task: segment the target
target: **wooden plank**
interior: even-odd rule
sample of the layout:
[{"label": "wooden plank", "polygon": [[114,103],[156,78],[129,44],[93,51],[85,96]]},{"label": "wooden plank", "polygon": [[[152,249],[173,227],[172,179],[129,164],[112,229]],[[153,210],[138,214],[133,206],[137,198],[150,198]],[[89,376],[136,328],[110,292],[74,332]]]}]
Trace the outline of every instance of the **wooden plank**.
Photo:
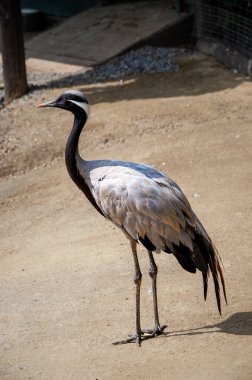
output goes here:
[{"label": "wooden plank", "polygon": [[144,40],[163,29],[179,21],[183,16],[177,13],[175,9],[171,9],[167,1],[146,1],[134,3],[124,3],[116,4],[104,7],[100,6],[95,7],[70,18],[61,24],[40,34],[36,37],[26,43],[26,53],[29,58],[36,58],[45,59],[49,55],[59,62],[67,61],[78,65],[81,61],[86,66],[102,63],[128,49],[132,46]]}]

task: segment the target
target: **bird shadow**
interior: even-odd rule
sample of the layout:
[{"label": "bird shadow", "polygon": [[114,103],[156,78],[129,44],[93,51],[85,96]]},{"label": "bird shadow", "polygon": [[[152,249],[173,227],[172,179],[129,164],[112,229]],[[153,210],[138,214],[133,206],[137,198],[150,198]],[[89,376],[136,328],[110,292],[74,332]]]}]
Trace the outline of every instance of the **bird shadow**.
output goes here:
[{"label": "bird shadow", "polygon": [[211,325],[208,325],[198,328],[182,330],[172,331],[164,333],[163,336],[170,337],[176,336],[180,336],[189,335],[187,336],[204,334],[219,333],[223,333],[235,335],[252,335],[252,312],[240,312],[232,315],[225,320],[219,323]]}]

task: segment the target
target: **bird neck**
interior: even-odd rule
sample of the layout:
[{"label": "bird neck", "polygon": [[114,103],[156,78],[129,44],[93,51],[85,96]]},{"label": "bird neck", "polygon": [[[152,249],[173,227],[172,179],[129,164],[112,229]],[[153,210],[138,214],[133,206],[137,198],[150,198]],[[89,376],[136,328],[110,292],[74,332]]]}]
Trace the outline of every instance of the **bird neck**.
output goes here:
[{"label": "bird neck", "polygon": [[65,152],[65,160],[67,169],[69,174],[72,179],[76,184],[79,188],[83,179],[79,172],[77,165],[77,161],[80,157],[78,148],[79,138],[83,128],[86,122],[86,115],[84,114],[76,114],[74,118],[74,123],[71,132],[67,141]]},{"label": "bird neck", "polygon": [[71,132],[67,141],[65,152],[65,160],[67,169],[70,176],[74,182],[80,189],[91,203],[97,210],[100,214],[104,215],[100,209],[96,203],[90,190],[86,182],[84,177],[81,175],[77,164],[84,160],[82,160],[79,154],[78,146],[79,140],[80,135],[87,120],[86,114],[82,112],[81,113],[75,114],[73,126]]}]

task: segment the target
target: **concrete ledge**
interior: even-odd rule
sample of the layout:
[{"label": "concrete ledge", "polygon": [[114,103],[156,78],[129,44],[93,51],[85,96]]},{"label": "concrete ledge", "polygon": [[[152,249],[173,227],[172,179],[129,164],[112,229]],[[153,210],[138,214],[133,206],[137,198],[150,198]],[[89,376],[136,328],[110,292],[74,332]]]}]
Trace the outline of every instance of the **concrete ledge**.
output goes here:
[{"label": "concrete ledge", "polygon": [[58,62],[55,60],[53,60],[51,56],[48,56],[46,60],[45,56],[43,59],[35,58],[27,58],[26,61],[26,65],[27,69],[32,71],[49,72],[56,72],[56,73],[60,72],[68,74],[71,74],[80,71],[87,70],[90,68],[83,65],[79,65],[68,63],[64,63]]},{"label": "concrete ledge", "polygon": [[236,50],[230,48],[226,46],[220,42],[209,40],[200,39],[197,43],[197,48],[204,53],[214,56],[218,61],[222,63],[228,67],[248,76],[252,77],[252,59],[245,56],[240,52]]}]

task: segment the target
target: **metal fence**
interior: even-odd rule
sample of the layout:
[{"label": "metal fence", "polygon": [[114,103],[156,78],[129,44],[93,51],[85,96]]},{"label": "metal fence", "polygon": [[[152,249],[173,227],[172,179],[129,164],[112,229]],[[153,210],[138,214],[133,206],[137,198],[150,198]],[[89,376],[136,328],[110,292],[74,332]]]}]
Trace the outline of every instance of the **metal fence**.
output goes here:
[{"label": "metal fence", "polygon": [[198,38],[205,38],[218,41],[230,47],[240,51],[249,58],[252,58],[252,0],[215,0],[211,1],[201,0],[196,0],[196,33]]}]

